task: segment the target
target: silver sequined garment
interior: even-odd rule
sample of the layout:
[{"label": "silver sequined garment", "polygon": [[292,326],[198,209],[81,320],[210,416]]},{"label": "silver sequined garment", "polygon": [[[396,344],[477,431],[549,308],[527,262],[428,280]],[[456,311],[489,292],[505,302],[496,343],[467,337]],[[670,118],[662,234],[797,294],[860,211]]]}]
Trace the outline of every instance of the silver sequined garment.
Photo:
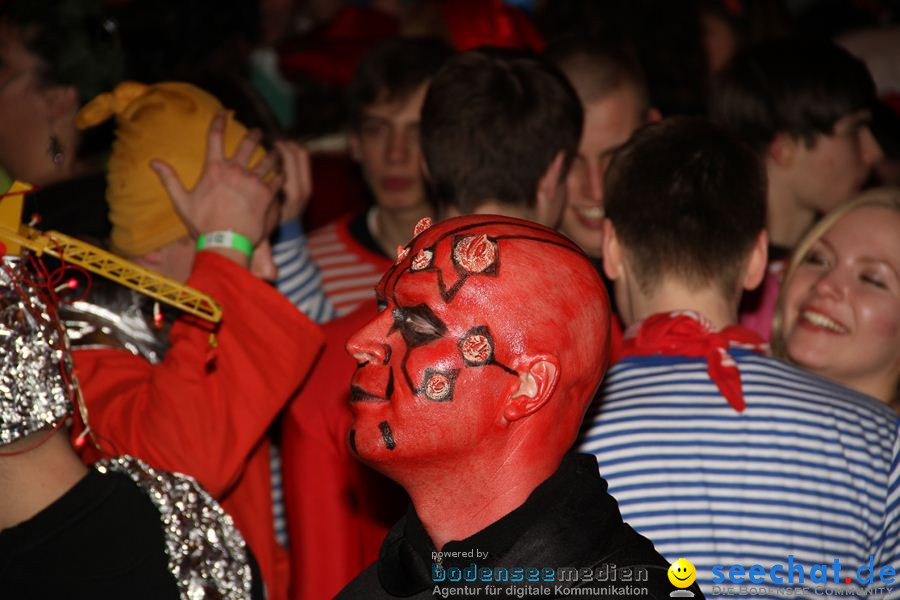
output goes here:
[{"label": "silver sequined garment", "polygon": [[59,326],[53,307],[46,304],[38,290],[28,284],[33,276],[24,269],[21,260],[13,257],[3,257],[0,272],[0,445],[8,444],[46,427],[56,426],[72,412],[71,364],[67,348],[67,341]]},{"label": "silver sequined garment", "polygon": [[168,325],[159,331],[152,324],[152,299],[117,283],[94,276],[89,297],[78,299],[68,297],[78,295],[81,290],[67,290],[63,292],[63,300],[59,309],[60,320],[64,325],[71,345],[78,349],[120,348],[142,357],[154,365],[162,360],[168,345]]},{"label": "silver sequined garment", "polygon": [[209,600],[220,599],[235,600],[249,598],[251,593],[251,570],[247,558],[245,541],[234,525],[232,520],[212,497],[192,478],[185,475],[155,470],[137,458],[122,456],[100,461],[94,466],[102,473],[113,471],[128,475],[149,497],[160,513],[166,541],[169,568],[176,580],[182,597],[187,600]]}]

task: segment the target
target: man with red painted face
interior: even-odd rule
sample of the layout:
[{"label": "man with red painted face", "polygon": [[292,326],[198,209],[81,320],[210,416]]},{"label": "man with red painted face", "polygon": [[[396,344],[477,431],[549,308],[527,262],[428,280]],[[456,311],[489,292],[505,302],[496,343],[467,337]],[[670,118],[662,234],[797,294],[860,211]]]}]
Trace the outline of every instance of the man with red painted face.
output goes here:
[{"label": "man with red painted face", "polygon": [[[410,495],[412,507],[387,535],[379,560],[339,593],[340,598],[378,598],[480,595],[509,587],[508,593],[555,597],[566,594],[556,586],[590,588],[593,581],[563,581],[558,568],[613,570],[622,582],[626,570],[643,578],[640,586],[618,594],[649,598],[668,597],[667,564],[648,541],[623,522],[592,457],[569,453],[586,409],[606,369],[610,319],[604,284],[579,247],[553,230],[528,221],[494,215],[453,218],[430,228],[423,224],[376,287],[379,314],[348,340],[347,349],[358,364],[351,383],[353,421],[347,438],[352,452],[361,460],[400,483]],[[530,568],[541,574],[539,580],[521,581]],[[612,597],[598,586],[587,597]]]},{"label": "man with red painted face", "polygon": [[[431,80],[422,110],[420,135],[432,187],[441,190],[441,210],[445,213],[487,212],[514,215],[555,227],[562,210],[565,170],[577,152],[583,113],[576,93],[557,69],[530,53],[475,51],[451,57]],[[356,365],[343,349],[350,336],[377,314],[371,286],[372,300],[352,312],[325,325],[326,346],[304,387],[285,415],[282,426],[285,496],[291,499],[286,506],[291,539],[293,599],[332,597],[378,556],[380,545],[391,525],[402,515],[407,503],[401,488],[353,458],[346,442],[352,416],[348,408],[349,392],[347,385]],[[409,227],[397,244],[406,243],[413,226]],[[381,272],[394,261],[385,259]]]}]

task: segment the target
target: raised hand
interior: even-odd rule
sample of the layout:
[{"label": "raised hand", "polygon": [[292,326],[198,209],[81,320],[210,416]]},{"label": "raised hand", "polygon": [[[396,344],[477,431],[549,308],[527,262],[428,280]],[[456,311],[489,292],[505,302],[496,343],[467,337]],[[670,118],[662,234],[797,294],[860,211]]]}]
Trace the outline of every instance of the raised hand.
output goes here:
[{"label": "raised hand", "polygon": [[278,205],[273,200],[276,192],[282,185],[284,176],[271,174],[275,161],[271,154],[251,170],[248,163],[258,147],[259,133],[254,131],[248,132],[231,158],[226,158],[224,152],[224,133],[226,118],[225,113],[218,113],[211,122],[207,137],[207,149],[202,173],[192,190],[187,190],[174,168],[161,159],[152,160],[150,165],[157,174],[170,197],[176,211],[193,237],[216,231],[231,231],[247,237],[255,247],[268,235],[278,218]]}]

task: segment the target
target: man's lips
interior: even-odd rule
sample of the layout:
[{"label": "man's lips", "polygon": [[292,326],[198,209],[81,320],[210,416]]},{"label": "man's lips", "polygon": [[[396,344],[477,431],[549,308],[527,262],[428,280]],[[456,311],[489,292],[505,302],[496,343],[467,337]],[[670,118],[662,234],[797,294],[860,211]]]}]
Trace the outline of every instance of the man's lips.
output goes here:
[{"label": "man's lips", "polygon": [[351,385],[351,393],[350,402],[351,404],[358,403],[386,403],[389,401],[383,397],[373,394],[356,385]]},{"label": "man's lips", "polygon": [[398,192],[410,189],[415,184],[415,179],[410,177],[394,176],[389,176],[380,178],[381,187],[386,191]]},{"label": "man's lips", "polygon": [[572,208],[577,220],[584,226],[589,228],[600,229],[603,223],[603,217],[605,216],[605,212],[602,207],[594,206],[583,206],[573,205]]}]

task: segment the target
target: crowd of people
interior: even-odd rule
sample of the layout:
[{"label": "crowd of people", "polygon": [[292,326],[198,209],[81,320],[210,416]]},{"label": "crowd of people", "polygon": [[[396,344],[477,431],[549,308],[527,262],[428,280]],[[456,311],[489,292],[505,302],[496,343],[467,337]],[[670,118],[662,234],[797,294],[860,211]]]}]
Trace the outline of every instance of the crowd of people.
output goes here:
[{"label": "crowd of people", "polygon": [[215,299],[223,318],[212,325],[59,260],[17,251],[10,224],[0,223],[0,592],[13,598],[414,598],[490,595],[591,598],[900,596],[900,93],[900,77],[885,65],[900,54],[900,11],[891,3],[694,0],[690,2],[438,0],[366,2],[5,0],[0,8],[0,184],[29,183],[20,223],[78,238]]}]

